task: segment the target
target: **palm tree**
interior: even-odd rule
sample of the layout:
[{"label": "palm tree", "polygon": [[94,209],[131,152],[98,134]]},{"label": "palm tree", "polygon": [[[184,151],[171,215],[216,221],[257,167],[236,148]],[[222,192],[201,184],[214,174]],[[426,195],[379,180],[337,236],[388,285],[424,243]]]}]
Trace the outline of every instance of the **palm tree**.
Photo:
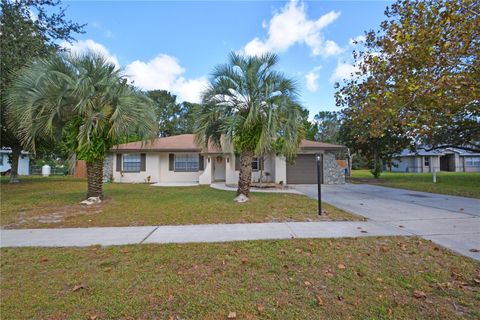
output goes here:
[{"label": "palm tree", "polygon": [[267,54],[260,56],[243,56],[236,53],[231,53],[227,64],[217,66],[214,70],[209,86],[203,94],[203,105],[198,115],[196,133],[197,142],[205,145],[209,142],[220,145],[222,140],[232,143],[236,153],[240,155],[240,169],[237,195],[249,195],[252,172],[251,162],[254,156],[259,156],[272,152],[277,152],[290,158],[294,157],[304,133],[301,108],[297,102],[296,85],[293,81],[274,69],[278,61],[278,56],[274,54]]},{"label": "palm tree", "polygon": [[76,153],[78,159],[86,160],[88,188],[87,197],[103,197],[103,160],[118,138],[134,133],[145,139],[154,136],[157,129],[155,113],[151,100],[142,93],[129,86],[119,70],[102,56],[92,53],[81,55],[62,53],[43,59],[35,60],[17,73],[8,92],[6,99],[9,117],[9,125],[14,128],[24,147],[33,151],[37,142],[45,138],[60,137],[70,153]]}]

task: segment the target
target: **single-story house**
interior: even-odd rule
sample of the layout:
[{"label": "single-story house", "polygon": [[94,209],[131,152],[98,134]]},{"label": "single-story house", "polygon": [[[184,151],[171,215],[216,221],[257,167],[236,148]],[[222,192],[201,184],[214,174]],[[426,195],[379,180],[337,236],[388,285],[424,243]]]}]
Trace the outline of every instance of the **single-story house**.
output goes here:
[{"label": "single-story house", "polygon": [[476,153],[456,148],[447,148],[428,151],[422,148],[418,148],[415,152],[408,149],[403,150],[400,154],[396,156],[391,169],[395,172],[406,172],[417,173],[439,171],[464,172],[480,172],[480,153]]},{"label": "single-story house", "polygon": [[[9,161],[9,156],[12,152],[11,149],[7,148],[5,149],[0,149],[0,173],[4,174],[4,173],[8,172],[11,168],[11,164]],[[18,165],[18,174],[21,175],[29,175],[29,163],[30,165],[29,159],[30,161],[28,152],[22,151],[20,158],[19,156]]]},{"label": "single-story house", "polygon": [[[112,177],[113,181],[137,183],[150,182],[155,183],[192,182],[202,184],[211,184],[212,182],[223,181],[227,184],[237,184],[238,180],[240,158],[228,146],[220,148],[210,145],[207,150],[197,145],[193,133],[167,137],[160,137],[148,142],[134,142],[113,146]],[[336,163],[336,153],[346,148],[343,146],[313,141],[303,140],[294,163],[287,163],[285,157],[274,154],[268,154],[261,157],[254,157],[252,164],[253,172],[251,181],[271,182],[281,184],[314,184],[317,178],[315,154],[320,152],[323,156],[323,184],[337,184],[345,182],[345,170]]]}]

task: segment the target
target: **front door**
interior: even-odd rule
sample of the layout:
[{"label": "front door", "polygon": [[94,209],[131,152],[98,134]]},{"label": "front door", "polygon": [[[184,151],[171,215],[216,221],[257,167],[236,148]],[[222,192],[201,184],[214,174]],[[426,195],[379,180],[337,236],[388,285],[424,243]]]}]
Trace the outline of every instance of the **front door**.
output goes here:
[{"label": "front door", "polygon": [[214,163],[214,181],[225,181],[226,175],[225,159],[224,156],[219,155],[213,157]]},{"label": "front door", "polygon": [[449,156],[447,155],[440,157],[440,170],[443,171],[450,171],[449,158]]}]

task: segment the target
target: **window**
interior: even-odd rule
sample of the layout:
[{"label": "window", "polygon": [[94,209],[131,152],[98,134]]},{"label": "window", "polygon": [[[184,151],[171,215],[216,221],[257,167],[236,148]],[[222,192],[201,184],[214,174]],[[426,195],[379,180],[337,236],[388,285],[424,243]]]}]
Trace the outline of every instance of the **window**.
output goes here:
[{"label": "window", "polygon": [[140,172],[141,162],[141,158],[140,154],[124,154],[123,157],[123,171],[128,172]]},{"label": "window", "polygon": [[465,157],[465,162],[466,166],[480,167],[480,157]]},{"label": "window", "polygon": [[256,171],[259,170],[259,158],[257,157],[253,157],[251,165],[252,165],[252,170]]},{"label": "window", "polygon": [[430,157],[424,157],[424,166],[429,167],[430,165]]},{"label": "window", "polygon": [[194,172],[199,171],[199,155],[197,154],[175,154],[175,171],[180,172]]},{"label": "window", "polygon": [[4,154],[0,154],[0,166],[3,166],[4,164]]}]

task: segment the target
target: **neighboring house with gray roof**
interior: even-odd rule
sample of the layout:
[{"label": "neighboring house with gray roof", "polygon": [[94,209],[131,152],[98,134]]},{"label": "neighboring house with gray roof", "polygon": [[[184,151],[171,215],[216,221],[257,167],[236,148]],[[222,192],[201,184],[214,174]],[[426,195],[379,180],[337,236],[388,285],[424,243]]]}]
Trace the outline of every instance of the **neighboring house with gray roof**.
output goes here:
[{"label": "neighboring house with gray roof", "polygon": [[[6,148],[4,149],[0,149],[0,172],[2,175],[7,173],[10,172],[11,168],[11,164],[9,159],[10,155],[12,152],[10,148]],[[29,153],[25,151],[22,151],[21,155],[18,160],[18,175],[29,175],[29,166],[30,164]]]},{"label": "neighboring house with gray roof", "polygon": [[[239,156],[235,155],[231,147],[227,145],[221,148],[211,145],[206,148],[202,148],[196,144],[194,134],[184,134],[170,137],[160,137],[148,142],[133,142],[114,146],[112,150],[113,154],[113,181],[120,182],[142,183],[147,182],[174,183],[189,183],[210,184],[217,181],[223,181],[227,184],[237,184],[240,164]],[[257,181],[287,184],[311,184],[316,183],[316,168],[315,153],[323,153],[323,183],[328,184],[345,183],[345,170],[336,163],[336,153],[346,148],[344,146],[313,141],[302,140],[297,157],[294,163],[289,164],[283,156],[272,153],[254,158],[252,164],[253,173],[252,180]]]},{"label": "neighboring house with gray roof", "polygon": [[439,149],[428,151],[422,148],[418,148],[415,152],[408,149],[403,150],[400,154],[396,156],[393,162],[392,171],[397,172],[406,172],[417,173],[439,171],[464,172],[480,172],[480,153],[476,153],[456,148],[451,148]]}]

